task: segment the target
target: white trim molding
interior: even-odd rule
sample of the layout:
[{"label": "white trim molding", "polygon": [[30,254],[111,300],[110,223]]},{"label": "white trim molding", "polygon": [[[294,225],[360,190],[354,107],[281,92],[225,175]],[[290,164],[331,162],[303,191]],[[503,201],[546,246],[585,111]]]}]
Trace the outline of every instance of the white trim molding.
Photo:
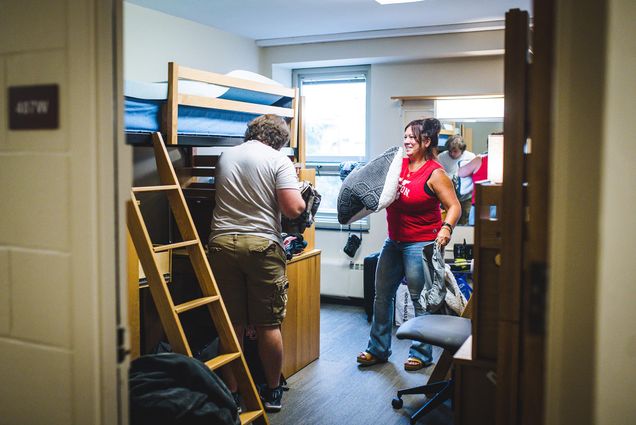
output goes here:
[{"label": "white trim molding", "polygon": [[443,34],[482,31],[503,30],[505,25],[505,20],[494,20],[478,22],[405,28],[340,33],[305,36],[264,39],[256,40],[257,47],[268,47],[303,44],[343,41],[398,37]]}]

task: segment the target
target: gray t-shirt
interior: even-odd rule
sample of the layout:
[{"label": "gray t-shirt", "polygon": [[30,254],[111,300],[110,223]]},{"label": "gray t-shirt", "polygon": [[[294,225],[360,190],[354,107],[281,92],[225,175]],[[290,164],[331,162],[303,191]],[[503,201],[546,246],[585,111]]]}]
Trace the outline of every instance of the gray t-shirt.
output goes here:
[{"label": "gray t-shirt", "polygon": [[250,140],[223,152],[216,165],[215,179],[216,193],[211,229],[210,240],[222,234],[240,233],[261,236],[281,244],[281,216],[276,193],[277,189],[298,189],[298,182],[293,164],[289,158],[282,153],[256,140]]}]

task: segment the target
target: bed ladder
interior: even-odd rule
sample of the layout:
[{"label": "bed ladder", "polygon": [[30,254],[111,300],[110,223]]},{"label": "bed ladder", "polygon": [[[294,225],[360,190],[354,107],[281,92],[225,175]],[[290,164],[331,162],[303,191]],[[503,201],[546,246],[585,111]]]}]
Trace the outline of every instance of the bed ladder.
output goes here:
[{"label": "bed ladder", "polygon": [[[146,274],[150,290],[164,329],[173,351],[192,357],[192,353],[178,314],[200,307],[207,307],[219,336],[219,355],[205,363],[212,371],[226,365],[232,368],[238,382],[240,394],[247,409],[240,416],[241,424],[256,423],[270,425],[262,404],[211,270],[188,208],[161,134],[157,131],[151,135],[161,186],[132,187],[131,198],[127,206],[127,225],[142,266]],[[158,267],[156,254],[175,249],[186,249],[203,296],[178,305],[174,304],[166,282]],[[167,199],[184,242],[153,246],[135,194],[141,192],[165,192]]]}]

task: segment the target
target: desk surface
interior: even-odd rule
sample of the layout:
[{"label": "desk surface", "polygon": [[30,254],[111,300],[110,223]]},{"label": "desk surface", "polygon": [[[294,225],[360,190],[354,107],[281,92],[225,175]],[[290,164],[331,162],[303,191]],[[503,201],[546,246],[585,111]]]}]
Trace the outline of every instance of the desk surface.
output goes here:
[{"label": "desk surface", "polygon": [[472,361],[472,335],[470,335],[455,354],[454,357],[455,361]]},{"label": "desk surface", "polygon": [[290,260],[289,260],[287,264],[295,263],[296,262],[317,255],[321,253],[321,249],[312,249],[310,250],[301,252],[301,253],[295,256]]}]

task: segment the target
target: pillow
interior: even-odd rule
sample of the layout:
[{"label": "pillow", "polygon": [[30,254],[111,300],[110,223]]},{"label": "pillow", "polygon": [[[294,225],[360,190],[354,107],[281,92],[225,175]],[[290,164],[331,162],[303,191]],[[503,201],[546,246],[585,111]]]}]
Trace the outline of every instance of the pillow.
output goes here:
[{"label": "pillow", "polygon": [[339,193],[337,204],[339,224],[349,224],[370,214],[384,209],[397,198],[398,183],[402,162],[402,147],[392,147],[362,167],[356,167],[344,180]]}]

